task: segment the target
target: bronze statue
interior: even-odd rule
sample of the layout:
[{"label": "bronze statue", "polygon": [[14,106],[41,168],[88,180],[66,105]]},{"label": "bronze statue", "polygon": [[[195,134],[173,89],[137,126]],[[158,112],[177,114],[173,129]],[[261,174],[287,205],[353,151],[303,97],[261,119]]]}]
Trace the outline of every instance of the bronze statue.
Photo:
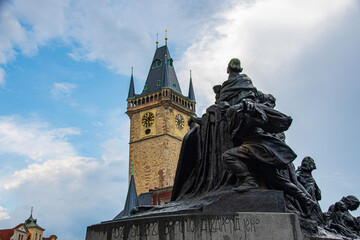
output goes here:
[{"label": "bronze statue", "polygon": [[327,223],[327,227],[335,230],[339,233],[343,235],[351,238],[356,239],[360,238],[360,224],[359,217],[353,217],[349,211],[355,211],[359,206],[360,203],[358,198],[352,195],[344,197],[339,201],[329,207],[328,212],[324,213]]},{"label": "bronze statue", "polygon": [[297,179],[304,187],[309,194],[310,194],[313,199],[313,200],[317,201],[321,200],[321,191],[312,175],[312,171],[316,169],[316,166],[314,161],[311,157],[307,156],[302,160],[301,166],[296,170]]},{"label": "bronze statue", "polygon": [[[222,158],[226,165],[241,181],[241,185],[237,187],[238,192],[245,191],[252,188],[257,188],[257,184],[255,180],[254,175],[261,176],[269,189],[283,190],[285,194],[289,195],[298,200],[305,213],[309,215],[316,204],[311,199],[308,195],[281,174],[280,169],[287,169],[288,165],[296,158],[296,155],[289,146],[275,135],[287,130],[292,121],[291,117],[287,116],[263,103],[264,101],[258,97],[266,98],[263,94],[257,91],[249,77],[244,74],[240,74],[242,70],[239,59],[232,59],[228,66],[229,79],[223,83],[220,93],[219,100],[224,102],[230,106],[226,111],[226,115],[230,131],[230,135],[235,147],[230,149],[223,153]],[[253,174],[247,168],[253,169]],[[274,98],[268,94],[268,98]]]},{"label": "bronze statue", "polygon": [[250,78],[242,72],[241,64],[239,59],[233,59],[229,62],[227,70],[229,77],[221,86],[215,86],[216,101],[214,105],[210,106],[201,118],[192,118],[190,122],[196,119],[196,124],[185,137],[181,151],[171,200],[185,199],[226,186],[232,186],[236,191],[241,192],[258,188],[257,178],[264,182],[266,188],[271,189],[281,190],[298,200],[305,215],[309,215],[316,204],[307,193],[281,174],[281,169],[287,169],[289,164],[297,157],[293,150],[281,139],[282,133],[288,129],[292,121],[290,117],[274,109],[275,99],[272,95],[262,93],[254,87]]}]

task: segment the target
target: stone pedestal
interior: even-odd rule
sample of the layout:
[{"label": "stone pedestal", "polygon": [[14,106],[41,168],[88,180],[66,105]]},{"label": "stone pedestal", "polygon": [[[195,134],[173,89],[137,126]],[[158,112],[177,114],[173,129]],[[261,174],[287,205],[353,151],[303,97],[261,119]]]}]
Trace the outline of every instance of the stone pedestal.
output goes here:
[{"label": "stone pedestal", "polygon": [[89,226],[87,230],[86,240],[140,240],[138,239],[150,240],[240,240],[303,240],[298,218],[295,214],[285,213],[274,213],[240,212],[231,214],[187,214],[165,215],[131,218],[115,221],[104,222],[100,224]]}]

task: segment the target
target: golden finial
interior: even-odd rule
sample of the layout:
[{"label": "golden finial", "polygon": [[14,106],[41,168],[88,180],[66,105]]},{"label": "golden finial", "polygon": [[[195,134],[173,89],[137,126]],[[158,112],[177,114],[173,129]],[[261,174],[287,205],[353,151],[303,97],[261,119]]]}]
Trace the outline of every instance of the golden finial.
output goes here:
[{"label": "golden finial", "polygon": [[158,32],[156,35],[156,48],[158,48],[158,42],[159,44],[158,39]]},{"label": "golden finial", "polygon": [[167,32],[167,28],[165,31],[165,45],[167,45],[167,39],[168,41]]}]

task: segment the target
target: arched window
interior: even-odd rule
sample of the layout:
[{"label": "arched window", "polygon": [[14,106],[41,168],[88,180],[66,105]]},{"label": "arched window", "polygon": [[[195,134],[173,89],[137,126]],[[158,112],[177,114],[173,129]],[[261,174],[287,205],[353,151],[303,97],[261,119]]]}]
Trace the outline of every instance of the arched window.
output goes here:
[{"label": "arched window", "polygon": [[162,66],[162,60],[158,59],[155,59],[152,64],[152,69]]},{"label": "arched window", "polygon": [[37,232],[35,235],[35,240],[37,240]]},{"label": "arched window", "polygon": [[41,240],[41,233],[39,236],[39,240]]}]

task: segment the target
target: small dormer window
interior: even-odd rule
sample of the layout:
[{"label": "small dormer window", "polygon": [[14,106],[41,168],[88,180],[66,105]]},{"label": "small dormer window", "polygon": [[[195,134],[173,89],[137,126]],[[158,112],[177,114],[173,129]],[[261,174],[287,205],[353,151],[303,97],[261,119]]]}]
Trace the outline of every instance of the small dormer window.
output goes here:
[{"label": "small dormer window", "polygon": [[144,90],[147,90],[148,86],[146,83],[144,86]]},{"label": "small dormer window", "polygon": [[177,85],[175,84],[173,84],[174,89],[178,88],[177,87]]},{"label": "small dormer window", "polygon": [[157,80],[157,86],[160,86],[161,84],[161,80]]},{"label": "small dormer window", "polygon": [[169,66],[173,67],[173,59],[171,58],[167,60],[169,61],[168,62]]},{"label": "small dormer window", "polygon": [[152,64],[152,69],[157,68],[161,66],[162,66],[162,60],[158,59],[155,59]]}]

